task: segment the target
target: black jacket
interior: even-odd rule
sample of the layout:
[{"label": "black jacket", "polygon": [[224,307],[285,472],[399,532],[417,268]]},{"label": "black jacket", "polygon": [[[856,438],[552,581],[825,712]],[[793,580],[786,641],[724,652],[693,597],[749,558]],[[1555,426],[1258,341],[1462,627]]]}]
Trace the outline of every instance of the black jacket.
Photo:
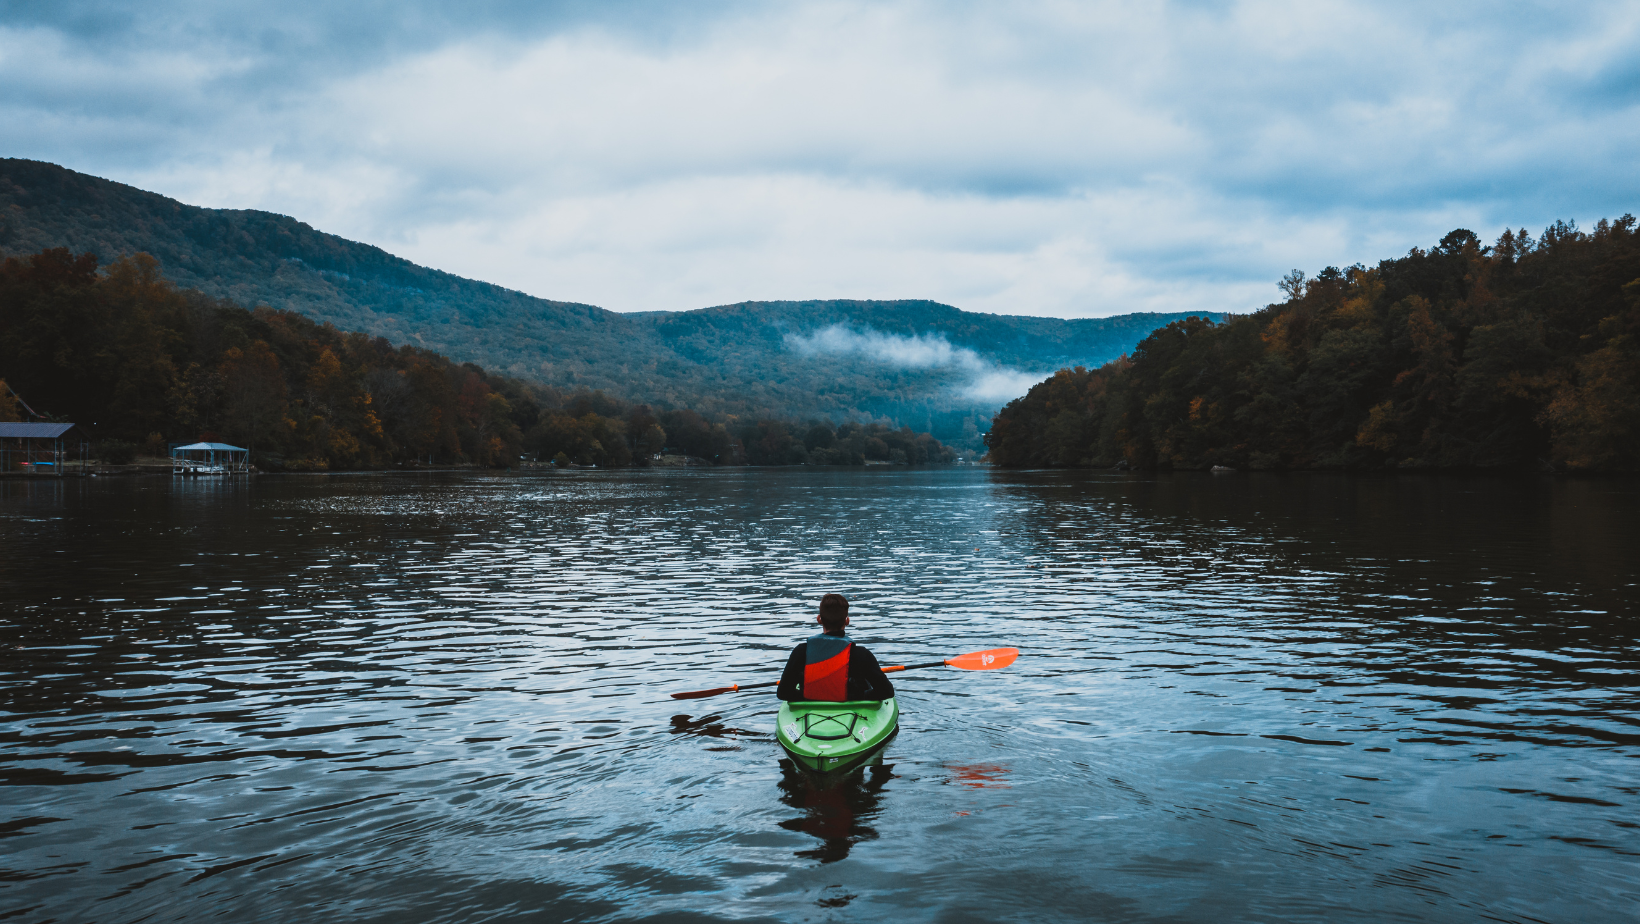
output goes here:
[{"label": "black jacket", "polygon": [[[855,643],[849,651],[849,668],[847,684],[847,696],[849,700],[884,700],[895,696],[894,688],[882,671],[876,658],[869,650]],[[785,701],[795,701],[804,699],[801,691],[807,659],[807,641],[797,644],[790,655],[777,689],[778,699]]]}]

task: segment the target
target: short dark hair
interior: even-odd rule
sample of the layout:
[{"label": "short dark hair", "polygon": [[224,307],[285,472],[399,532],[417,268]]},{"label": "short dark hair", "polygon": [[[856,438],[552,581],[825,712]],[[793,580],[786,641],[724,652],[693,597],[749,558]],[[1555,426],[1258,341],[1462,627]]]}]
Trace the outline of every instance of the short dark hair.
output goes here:
[{"label": "short dark hair", "polygon": [[841,595],[834,593],[828,593],[821,598],[819,609],[819,616],[823,627],[828,631],[834,631],[843,628],[844,624],[848,617],[848,600]]}]

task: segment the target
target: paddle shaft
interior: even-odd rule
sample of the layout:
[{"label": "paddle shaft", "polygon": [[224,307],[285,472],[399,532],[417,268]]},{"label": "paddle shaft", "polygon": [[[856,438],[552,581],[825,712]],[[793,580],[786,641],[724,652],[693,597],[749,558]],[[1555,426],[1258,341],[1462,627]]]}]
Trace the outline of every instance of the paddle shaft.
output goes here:
[{"label": "paddle shaft", "polygon": [[[703,698],[726,693],[779,686],[779,681],[741,685],[732,685],[725,687],[703,690],[669,694],[674,699],[688,699]],[[946,661],[936,661],[921,664],[894,666],[882,668],[883,672],[887,673],[918,668],[945,666]]]},{"label": "paddle shaft", "polygon": [[885,667],[881,669],[885,674],[887,673],[912,669],[944,666],[948,662],[942,661],[929,662],[918,664]]},{"label": "paddle shaft", "polygon": [[744,690],[772,687],[778,686],[779,681],[744,685],[730,685],[732,686],[703,690],[669,694],[673,699],[689,699],[702,698]]}]

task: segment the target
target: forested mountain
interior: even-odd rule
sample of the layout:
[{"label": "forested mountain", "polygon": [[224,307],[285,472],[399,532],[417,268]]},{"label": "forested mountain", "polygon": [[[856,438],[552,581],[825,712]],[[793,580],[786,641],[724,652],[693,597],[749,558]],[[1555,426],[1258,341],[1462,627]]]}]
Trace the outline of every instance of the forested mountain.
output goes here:
[{"label": "forested mountain", "polygon": [[96,256],[57,249],[0,261],[0,375],[37,413],[77,423],[98,442],[95,452],[107,461],[126,461],[138,449],[164,456],[168,443],[228,439],[248,448],[262,467],[308,469],[375,468],[408,460],[506,465],[519,459],[523,428],[533,424],[540,411],[514,384],[494,379],[477,366],[456,364],[435,353],[315,323],[299,314],[263,308],[253,312],[199,293],[178,290],[159,275],[157,261],[145,255],[120,259],[100,272]]},{"label": "forested mountain", "polygon": [[297,313],[261,307],[253,311],[193,290],[178,290],[160,275],[158,261],[143,253],[100,268],[96,257],[59,248],[0,261],[0,421],[32,413],[75,422],[93,436],[98,459],[125,462],[140,449],[162,456],[168,443],[227,439],[249,448],[263,469],[330,470],[425,464],[517,465],[523,453],[562,464],[642,465],[669,451],[709,464],[837,464],[950,462],[955,454],[926,433],[874,423],[717,418],[681,406],[656,411],[594,391],[566,395],[453,361],[432,351],[315,322]]},{"label": "forested mountain", "polygon": [[1534,241],[1525,229],[1506,232],[1489,248],[1468,230],[1455,230],[1434,247],[1367,267],[1327,268],[1312,280],[1296,272],[1282,283],[1289,298],[1254,314],[1216,323],[1194,320],[1173,323],[1146,338],[1129,357],[1096,369],[1064,369],[1003,409],[986,438],[993,462],[1011,466],[1080,466],[1303,468],[1633,471],[1640,468],[1640,238],[1633,215],[1584,231],[1557,222]]},{"label": "forested mountain", "polygon": [[141,252],[154,255],[164,276],[180,286],[247,306],[264,305],[485,365],[498,372],[563,389],[599,389],[626,400],[749,416],[871,416],[892,419],[950,438],[974,438],[1001,401],[974,386],[991,373],[1046,372],[1060,366],[1101,363],[1127,352],[1143,335],[1185,314],[1139,314],[1075,321],[970,313],[929,301],[821,301],[748,303],[689,311],[621,314],[588,305],[547,300],[415,265],[377,248],[326,234],[291,218],[258,211],[205,209],[45,163],[0,159],[0,252],[20,256],[56,247],[97,254],[103,262]]}]

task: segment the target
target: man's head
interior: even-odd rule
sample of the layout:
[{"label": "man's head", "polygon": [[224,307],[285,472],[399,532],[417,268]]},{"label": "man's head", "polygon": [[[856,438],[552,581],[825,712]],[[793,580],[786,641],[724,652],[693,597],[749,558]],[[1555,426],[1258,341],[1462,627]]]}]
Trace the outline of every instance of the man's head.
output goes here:
[{"label": "man's head", "polygon": [[827,633],[840,633],[849,623],[848,610],[848,601],[842,595],[834,593],[827,593],[820,600],[818,621]]}]

